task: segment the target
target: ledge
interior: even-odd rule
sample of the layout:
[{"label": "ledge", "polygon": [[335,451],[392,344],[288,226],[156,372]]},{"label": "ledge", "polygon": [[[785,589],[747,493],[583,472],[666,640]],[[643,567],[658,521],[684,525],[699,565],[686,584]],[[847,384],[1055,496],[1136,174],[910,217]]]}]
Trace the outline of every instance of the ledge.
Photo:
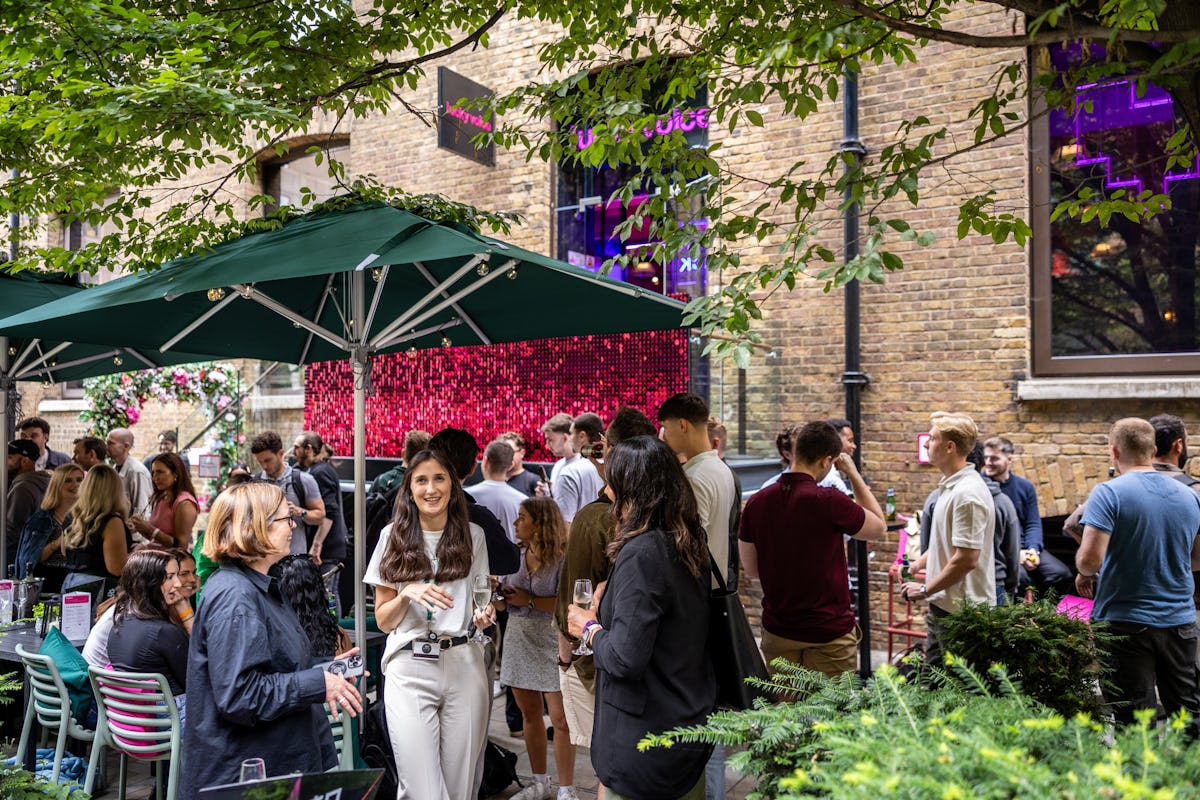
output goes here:
[{"label": "ledge", "polygon": [[38,413],[66,412],[81,412],[88,409],[88,404],[86,400],[82,399],[43,399],[38,404]]},{"label": "ledge", "polygon": [[1200,399],[1200,377],[1167,377],[1129,378],[1098,377],[1088,378],[1046,378],[1018,381],[1017,386],[1017,399],[1023,401],[1071,400],[1176,399]]},{"label": "ledge", "polygon": [[283,410],[296,409],[303,410],[305,406],[305,397],[303,393],[285,394],[270,394],[254,393],[248,400],[247,405],[255,409],[262,409]]}]

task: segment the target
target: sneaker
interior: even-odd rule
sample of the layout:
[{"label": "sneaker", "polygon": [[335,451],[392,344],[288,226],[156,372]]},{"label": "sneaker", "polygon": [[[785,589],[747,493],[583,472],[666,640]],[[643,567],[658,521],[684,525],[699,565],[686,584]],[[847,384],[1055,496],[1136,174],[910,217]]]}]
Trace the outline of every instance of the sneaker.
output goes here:
[{"label": "sneaker", "polygon": [[534,780],[526,787],[516,794],[511,797],[510,800],[553,800],[555,797],[555,792],[549,783],[545,783]]},{"label": "sneaker", "polygon": [[566,787],[560,787],[557,796],[557,800],[579,800],[575,786],[568,786]]}]

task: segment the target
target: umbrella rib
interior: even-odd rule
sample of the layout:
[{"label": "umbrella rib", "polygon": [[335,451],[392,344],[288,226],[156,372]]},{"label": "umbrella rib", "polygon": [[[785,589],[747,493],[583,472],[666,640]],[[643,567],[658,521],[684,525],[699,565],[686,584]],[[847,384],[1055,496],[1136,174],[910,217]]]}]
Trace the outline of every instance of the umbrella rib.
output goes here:
[{"label": "umbrella rib", "polygon": [[258,303],[302,327],[343,350],[350,351],[351,343],[347,340],[328,330],[310,321],[252,286],[243,284],[234,284],[232,288],[245,297]]},{"label": "umbrella rib", "polygon": [[188,336],[236,298],[239,295],[230,293],[207,310],[177,334],[168,340],[158,348],[160,353],[165,352]]},{"label": "umbrella rib", "polygon": [[[325,305],[334,279],[334,274],[330,274],[327,281],[320,300],[317,311],[314,317],[314,323],[318,323],[323,314]],[[305,363],[313,341],[314,334],[310,331],[300,355],[299,363]]]},{"label": "umbrella rib", "polygon": [[[9,371],[15,374],[21,369],[23,364],[28,357],[38,349],[42,342],[41,338],[33,338],[13,364]],[[45,363],[56,354],[72,344],[71,342],[64,342],[54,347],[47,354],[41,354],[39,350],[37,359],[30,363],[29,371],[35,369],[38,364]]]},{"label": "umbrella rib", "polygon": [[434,333],[438,333],[450,328],[457,327],[465,322],[457,318],[452,320],[408,333],[397,337],[393,339],[385,346],[390,347],[409,341],[417,339]]},{"label": "umbrella rib", "polygon": [[[468,325],[484,345],[491,345],[492,341],[475,322],[470,315],[465,312],[458,303],[454,303],[451,307],[461,316],[463,322]],[[421,262],[414,262],[414,265],[423,277],[432,285],[436,286],[437,282],[435,278]],[[443,290],[440,295],[445,298],[449,295]]]},{"label": "umbrella rib", "polygon": [[[473,293],[492,281],[507,274],[508,270],[514,267],[519,263],[516,259],[511,259],[499,268],[491,271],[471,284],[457,292],[413,319],[408,324],[415,327],[465,297]],[[391,344],[395,337],[390,337],[383,346]]]},{"label": "umbrella rib", "polygon": [[120,349],[115,349],[105,352],[77,359],[52,366],[39,366],[45,359],[28,366],[19,374],[14,372],[13,377],[21,380],[30,375],[41,374],[52,375],[56,371],[60,371],[75,366],[110,358],[120,353]]},{"label": "umbrella rib", "polygon": [[147,367],[152,369],[158,367],[159,365],[155,363],[136,349],[131,347],[125,347],[124,350],[135,358],[143,362]]},{"label": "umbrella rib", "polygon": [[[450,287],[480,262],[487,258],[487,254],[477,254],[466,262],[448,278],[414,304],[399,317],[389,324],[375,337],[368,343],[372,348],[376,348],[392,338],[396,331],[410,324],[410,320],[420,313],[421,308],[439,296],[441,292]],[[428,317],[421,317],[422,321]]]},{"label": "umbrella rib", "polygon": [[363,342],[367,341],[386,283],[388,277],[390,266],[385,264],[379,271],[377,283],[367,315],[364,324],[358,337]]}]

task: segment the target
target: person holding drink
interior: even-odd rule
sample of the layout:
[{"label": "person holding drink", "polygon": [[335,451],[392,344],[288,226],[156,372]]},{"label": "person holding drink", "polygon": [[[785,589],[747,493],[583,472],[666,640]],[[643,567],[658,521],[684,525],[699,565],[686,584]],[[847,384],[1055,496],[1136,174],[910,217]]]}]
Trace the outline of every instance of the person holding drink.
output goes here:
[{"label": "person holding drink", "polygon": [[162,547],[188,549],[191,544],[192,531],[197,519],[199,511],[194,488],[187,469],[179,455],[173,452],[159,454],[152,459],[150,468],[151,478],[154,488],[151,498],[151,512],[148,520],[136,514],[129,519],[131,527],[149,542]]},{"label": "person holding drink", "polygon": [[697,800],[705,795],[704,771],[712,745],[678,743],[672,747],[639,751],[638,743],[647,733],[702,723],[715,707],[717,693],[714,674],[707,654],[710,556],[691,487],[675,454],[666,444],[651,436],[636,436],[618,443],[608,452],[605,463],[606,489],[613,501],[616,531],[607,551],[613,560],[613,570],[593,610],[574,605],[568,609],[569,633],[591,649],[598,678],[591,760],[608,800],[641,798]]},{"label": "person holding drink", "polygon": [[[204,555],[221,565],[205,584],[203,601],[195,615],[188,659],[188,724],[184,733],[180,800],[195,800],[201,788],[238,782],[243,759],[263,758],[268,775],[284,775],[294,772],[321,772],[337,766],[337,756],[323,703],[354,716],[361,710],[361,697],[352,682],[317,667],[306,632],[269,571],[289,550],[295,522],[281,489],[264,481],[233,485],[214,500],[204,536]],[[355,647],[337,657],[346,658],[359,652]]]},{"label": "person holding drink", "polygon": [[476,769],[486,741],[491,685],[485,672],[483,650],[466,637],[472,619],[481,631],[492,624],[494,615],[488,583],[478,606],[471,597],[477,578],[491,575],[484,530],[469,521],[466,497],[450,460],[440,451],[425,450],[411,459],[398,492],[392,522],[383,529],[363,579],[375,587],[375,613],[380,629],[389,634],[382,661],[387,686],[383,698],[398,773],[402,778],[396,800],[469,800],[474,797]]}]

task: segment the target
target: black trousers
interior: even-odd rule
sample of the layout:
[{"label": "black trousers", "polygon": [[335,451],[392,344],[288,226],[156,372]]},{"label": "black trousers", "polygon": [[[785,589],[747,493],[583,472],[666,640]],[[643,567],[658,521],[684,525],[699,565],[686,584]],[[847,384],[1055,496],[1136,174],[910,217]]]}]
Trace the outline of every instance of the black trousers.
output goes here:
[{"label": "black trousers", "polygon": [[1200,632],[1194,622],[1174,627],[1159,628],[1124,622],[1109,622],[1109,630],[1117,637],[1101,654],[1104,664],[1111,669],[1109,679],[1112,685],[1104,688],[1105,700],[1119,722],[1132,722],[1135,710],[1156,708],[1156,692],[1168,714],[1172,714],[1182,708],[1191,712],[1194,727],[1200,717],[1200,679],[1197,668],[1197,638]]},{"label": "black trousers", "polygon": [[1052,591],[1060,597],[1075,593],[1074,575],[1070,567],[1048,551],[1044,550],[1040,553],[1040,562],[1031,572],[1026,570],[1024,566],[1018,565],[1020,571],[1019,580],[1019,591],[1023,592],[1031,583],[1041,593]]}]

